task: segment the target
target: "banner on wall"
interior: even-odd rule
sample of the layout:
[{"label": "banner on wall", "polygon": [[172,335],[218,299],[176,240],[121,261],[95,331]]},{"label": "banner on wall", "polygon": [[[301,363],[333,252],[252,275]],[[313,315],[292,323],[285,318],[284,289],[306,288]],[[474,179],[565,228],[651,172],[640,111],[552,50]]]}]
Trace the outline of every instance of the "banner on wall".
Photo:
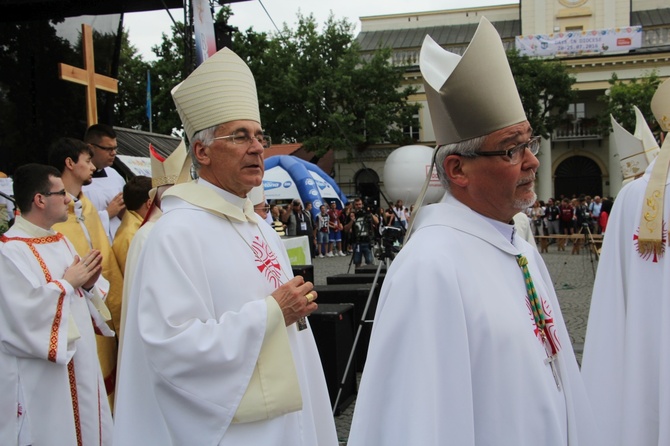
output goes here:
[{"label": "banner on wall", "polygon": [[519,36],[515,37],[515,46],[521,55],[545,57],[563,57],[587,55],[599,55],[632,50],[640,48],[642,44],[642,26],[632,26],[631,27],[584,31],[573,31],[544,35],[540,34],[536,35]]}]

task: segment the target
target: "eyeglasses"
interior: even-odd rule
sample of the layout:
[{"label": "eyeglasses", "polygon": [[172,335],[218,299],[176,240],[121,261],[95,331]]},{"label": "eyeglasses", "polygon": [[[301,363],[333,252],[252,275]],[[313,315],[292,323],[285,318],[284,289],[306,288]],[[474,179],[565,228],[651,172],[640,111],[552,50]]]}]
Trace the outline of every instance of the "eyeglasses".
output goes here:
[{"label": "eyeglasses", "polygon": [[535,155],[539,152],[540,144],[540,136],[535,136],[525,142],[519,144],[510,149],[506,150],[478,152],[471,154],[458,154],[461,156],[474,158],[480,156],[506,156],[509,160],[510,164],[514,165],[519,163],[523,158],[526,148],[528,148],[531,154]]},{"label": "eyeglasses", "polygon": [[212,138],[215,140],[229,139],[232,140],[233,144],[242,144],[248,147],[252,144],[253,140],[257,140],[264,149],[268,149],[271,145],[271,136],[262,134],[252,136],[247,133],[238,133],[227,136],[223,136]]},{"label": "eyeglasses", "polygon": [[255,205],[254,210],[257,211],[263,211],[268,212],[270,210],[270,206],[268,205],[266,206],[262,206],[256,207]]},{"label": "eyeglasses", "polygon": [[118,150],[118,146],[108,147],[103,146],[93,143],[89,143],[92,145],[100,149],[111,152],[112,151],[116,151]]},{"label": "eyeglasses", "polygon": [[41,195],[49,197],[49,196],[58,195],[64,197],[65,197],[67,193],[65,189],[64,189],[60,191],[53,191],[48,192],[40,193]]}]

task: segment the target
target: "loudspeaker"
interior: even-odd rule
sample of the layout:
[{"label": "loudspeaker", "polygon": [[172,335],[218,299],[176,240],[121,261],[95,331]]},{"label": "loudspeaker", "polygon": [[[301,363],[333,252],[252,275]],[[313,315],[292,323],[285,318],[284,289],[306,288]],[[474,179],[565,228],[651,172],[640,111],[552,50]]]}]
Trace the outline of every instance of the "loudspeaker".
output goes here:
[{"label": "loudspeaker", "polygon": [[338,303],[350,303],[354,304],[354,318],[356,331],[361,320],[366,303],[372,289],[372,296],[366,317],[367,322],[363,323],[360,336],[356,348],[356,370],[362,372],[367,355],[367,351],[372,327],[372,322],[376,309],[380,286],[378,282],[374,289],[374,291],[371,283],[356,284],[318,285],[313,288],[318,292],[317,304]]},{"label": "loudspeaker", "polygon": [[[319,352],[331,403],[331,407],[335,404],[352,346],[355,334],[353,304],[328,304],[320,303],[319,308],[309,316],[309,321],[316,343]],[[352,403],[357,392],[356,385],[355,367],[352,363],[347,374],[338,403],[338,407],[334,409],[334,414],[338,415]]]},{"label": "loudspeaker", "polygon": [[308,281],[314,283],[314,269],[313,265],[292,265],[292,269],[294,277],[299,275],[303,277],[306,282]]},{"label": "loudspeaker", "polygon": [[[327,277],[327,285],[346,284],[358,284],[373,283],[376,275],[375,273],[370,274],[368,273],[358,273],[354,274],[339,274]],[[381,288],[384,278],[385,274],[380,272],[377,282]]]},{"label": "loudspeaker", "polygon": [[[379,266],[377,265],[362,265],[360,266],[355,268],[355,273],[358,274],[375,274]],[[385,274],[386,272],[386,263],[381,266],[380,274]]]}]

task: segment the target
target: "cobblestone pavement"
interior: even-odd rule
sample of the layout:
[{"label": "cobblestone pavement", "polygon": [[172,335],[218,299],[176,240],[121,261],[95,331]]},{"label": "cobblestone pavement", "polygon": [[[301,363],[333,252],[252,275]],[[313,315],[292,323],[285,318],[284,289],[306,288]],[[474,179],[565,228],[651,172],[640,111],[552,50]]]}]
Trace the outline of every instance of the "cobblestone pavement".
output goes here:
[{"label": "cobblestone pavement", "polygon": [[[598,262],[596,256],[585,249],[581,250],[580,254],[571,254],[569,246],[565,251],[557,251],[556,245],[550,245],[547,253],[542,254],[553,281],[562,311],[578,362],[580,362],[582,353],[593,284]],[[320,258],[314,259],[314,273],[316,285],[325,285],[328,276],[347,273],[354,273],[354,267],[351,263],[351,255],[346,257]],[[348,437],[351,420],[355,405],[355,401],[339,415],[335,419],[340,444],[345,445]]]}]

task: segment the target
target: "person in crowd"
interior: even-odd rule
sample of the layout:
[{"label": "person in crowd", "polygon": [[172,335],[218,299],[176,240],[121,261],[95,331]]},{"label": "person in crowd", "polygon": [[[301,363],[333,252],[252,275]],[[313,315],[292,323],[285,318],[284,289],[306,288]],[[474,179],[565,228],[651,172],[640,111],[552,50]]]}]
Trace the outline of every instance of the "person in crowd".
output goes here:
[{"label": "person in crowd", "polygon": [[338,210],[336,201],[334,200],[330,202],[330,206],[328,211],[329,219],[329,239],[330,251],[326,257],[341,256],[347,256],[342,250],[342,235],[343,225],[340,219],[341,212]]},{"label": "person in crowd", "polygon": [[152,182],[150,177],[139,175],[131,178],[124,186],[123,191],[123,200],[126,207],[121,224],[118,229],[112,246],[112,250],[117,261],[122,274],[125,272],[126,260],[131,241],[141,225],[151,206],[151,199],[148,192],[152,189]]},{"label": "person in crowd", "polygon": [[[618,194],[607,225],[594,285],[587,327],[582,365],[582,374],[593,405],[596,420],[602,428],[603,444],[615,446],[633,445],[640,446],[658,446],[670,444],[670,391],[667,385],[668,372],[670,368],[670,339],[667,322],[670,312],[668,297],[670,293],[669,268],[667,247],[668,227],[670,220],[670,142],[667,134],[658,154],[641,177],[626,184]],[[670,81],[666,80],[658,88],[651,100],[651,109],[663,132],[670,132]]]},{"label": "person in crowd", "polygon": [[317,236],[317,245],[316,243],[319,258],[332,257],[332,255],[328,256],[330,252],[329,239],[329,221],[330,219],[328,214],[326,205],[321,205],[319,209],[319,213],[314,220],[314,225]]},{"label": "person in crowd", "polygon": [[482,18],[471,42],[462,57],[444,50],[427,35],[421,48],[420,67],[438,145],[435,160],[439,179],[447,192],[440,202],[416,209],[412,232],[387,272],[379,298],[369,348],[356,403],[348,446],[391,445],[502,445],[589,446],[601,443],[551,279],[538,251],[516,236],[512,217],[535,202],[534,182],[539,163],[536,157],[541,143],[527,120],[500,38],[492,23]]},{"label": "person in crowd", "polygon": [[594,234],[599,234],[602,232],[599,223],[600,214],[602,207],[602,200],[600,196],[596,195],[591,202],[588,207],[591,218],[592,219],[591,226]]},{"label": "person in crowd", "polygon": [[314,239],[314,231],[311,214],[304,210],[303,211],[301,200],[292,200],[292,210],[287,221],[287,235],[292,236],[306,236],[308,239],[311,258],[314,258],[316,254]]},{"label": "person in crowd", "polygon": [[247,194],[261,184],[264,172],[263,153],[270,145],[270,137],[263,134],[254,78],[245,62],[228,48],[221,49],[200,65],[171,92],[183,125],[198,180],[173,186],[163,194],[161,202],[163,214],[151,230],[140,255],[127,311],[114,430],[116,445],[151,444],[332,445],[338,444],[327,388],[313,334],[305,317],[317,309],[313,284],[293,275],[287,253],[276,231],[259,219]]},{"label": "person in crowd", "polygon": [[[109,282],[109,288],[105,303],[111,314],[112,320],[108,322],[109,327],[116,332],[120,324],[123,284],[123,276],[111,247],[106,231],[97,211],[83,191],[83,186],[90,184],[95,167],[92,162],[92,148],[80,140],[71,138],[60,138],[49,148],[49,164],[59,170],[66,190],[71,199],[68,205],[68,217],[66,221],[55,223],[52,228],[68,237],[77,253],[81,258],[93,249],[100,251],[102,258],[102,277]],[[96,338],[98,354],[110,404],[113,404],[117,356],[117,339],[99,336]]]},{"label": "person in crowd", "polygon": [[377,216],[364,208],[362,198],[354,198],[353,211],[349,215],[349,220],[344,227],[345,231],[351,231],[351,236],[353,247],[353,262],[356,268],[361,266],[363,257],[365,260],[365,265],[373,265],[372,245],[374,241],[375,227],[379,224],[379,220]]},{"label": "person in crowd", "polygon": [[103,302],[108,283],[101,278],[102,258],[98,250],[90,250],[79,257],[69,239],[53,229],[54,224],[67,221],[71,197],[66,191],[59,171],[54,167],[36,164],[27,164],[16,169],[14,176],[14,196],[21,213],[12,227],[0,239],[0,352],[0,445],[112,445],[112,419],[96,349],[96,333],[113,337],[114,332],[105,324],[110,315]]},{"label": "person in crowd", "polygon": [[99,216],[111,244],[120,225],[125,209],[122,193],[125,180],[112,166],[116,156],[118,148],[115,130],[111,126],[104,124],[94,124],[87,129],[84,136],[84,141],[91,148],[93,155],[92,161],[95,169],[92,182],[84,187],[83,191],[98,211]]},{"label": "person in crowd", "polygon": [[281,213],[281,208],[275,204],[270,204],[270,211],[272,218],[272,225],[275,230],[278,234],[278,235],[282,236],[286,235],[286,225],[282,220],[280,215]]},{"label": "person in crowd", "polygon": [[249,194],[249,198],[252,202],[255,211],[265,222],[271,226],[273,221],[272,216],[270,213],[270,206],[267,202],[265,197],[264,188],[262,184],[259,186],[255,187],[251,190]]},{"label": "person in crowd", "polygon": [[545,219],[547,226],[548,235],[562,234],[560,227],[560,219],[561,211],[553,198],[548,198],[545,210]]},{"label": "person in crowd", "polygon": [[560,224],[561,232],[565,235],[570,235],[574,234],[574,225],[573,221],[575,217],[574,216],[574,209],[569,198],[563,198],[559,206],[561,214],[560,215]]},{"label": "person in crowd", "polygon": [[543,227],[543,223],[545,214],[545,210],[540,201],[536,200],[530,209],[530,216],[532,224],[532,229],[533,235],[538,236],[544,235]]},{"label": "person in crowd", "polygon": [[605,234],[610,215],[613,205],[613,200],[603,197],[602,200],[602,205],[598,221],[599,229],[601,234]]}]

